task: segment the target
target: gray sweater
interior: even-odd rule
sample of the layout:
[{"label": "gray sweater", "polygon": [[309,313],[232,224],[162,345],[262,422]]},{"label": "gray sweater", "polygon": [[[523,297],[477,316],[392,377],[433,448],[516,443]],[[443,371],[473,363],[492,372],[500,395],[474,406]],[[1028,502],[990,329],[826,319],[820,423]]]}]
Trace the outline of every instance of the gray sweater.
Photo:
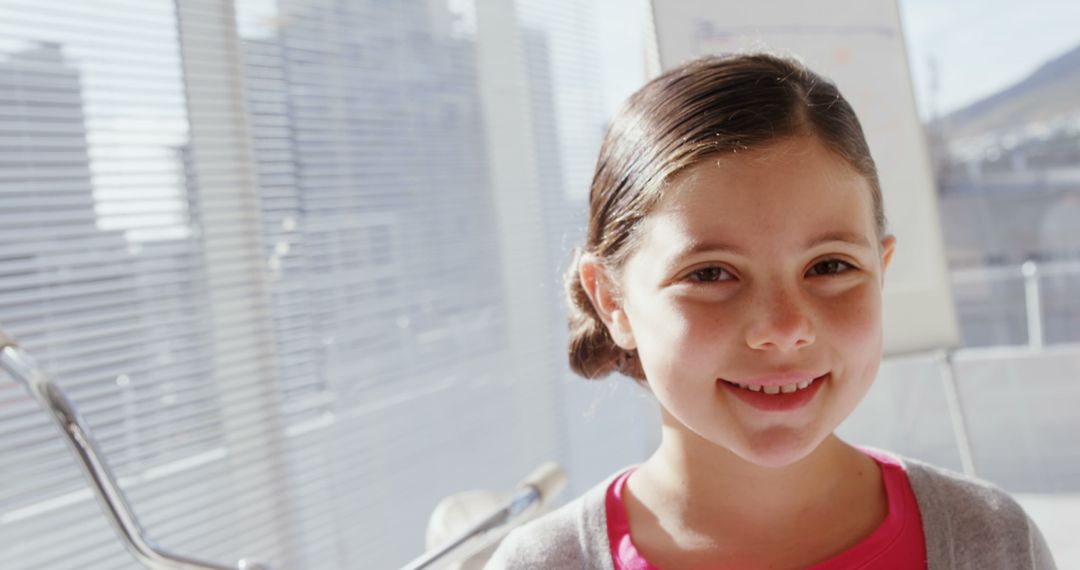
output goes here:
[{"label": "gray sweater", "polygon": [[[930,570],[959,569],[1054,570],[1055,564],[1040,531],[1017,503],[1007,493],[987,482],[969,478],[910,458],[898,457],[910,481],[921,513]],[[616,473],[582,495],[558,509],[516,529],[505,538],[487,564],[484,570],[521,569],[614,569],[608,541],[605,506],[606,492]]]}]

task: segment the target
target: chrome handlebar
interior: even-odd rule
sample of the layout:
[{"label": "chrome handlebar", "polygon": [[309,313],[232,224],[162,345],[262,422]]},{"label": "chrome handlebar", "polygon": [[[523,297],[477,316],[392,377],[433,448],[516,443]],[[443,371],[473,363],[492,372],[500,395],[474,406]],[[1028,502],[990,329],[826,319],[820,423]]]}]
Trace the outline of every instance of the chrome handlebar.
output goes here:
[{"label": "chrome handlebar", "polygon": [[[0,327],[0,367],[25,386],[42,407],[47,411],[64,438],[110,522],[128,549],[137,560],[151,570],[272,570],[269,565],[244,559],[231,566],[204,561],[170,552],[156,545],[145,533],[98,447],[84,419],[62,390],[42,372],[31,357]],[[416,570],[436,568],[470,555],[498,541],[513,527],[537,515],[566,485],[565,475],[557,464],[549,463],[542,466],[520,483],[518,491],[495,512],[483,518],[444,544],[410,562],[403,570]]]},{"label": "chrome handlebar", "polygon": [[499,508],[490,514],[481,518],[440,545],[407,564],[402,570],[433,570],[470,557],[501,541],[511,529],[542,513],[566,486],[567,480],[562,468],[556,462],[548,462],[535,469],[518,486],[518,490],[504,500]]},{"label": "chrome handlebar", "polygon": [[203,561],[166,551],[147,537],[98,448],[85,421],[61,389],[57,386],[39,369],[33,361],[0,326],[0,367],[25,386],[42,407],[48,412],[69,446],[105,513],[128,549],[139,562],[153,570],[271,570],[268,565],[243,559],[232,566]]}]

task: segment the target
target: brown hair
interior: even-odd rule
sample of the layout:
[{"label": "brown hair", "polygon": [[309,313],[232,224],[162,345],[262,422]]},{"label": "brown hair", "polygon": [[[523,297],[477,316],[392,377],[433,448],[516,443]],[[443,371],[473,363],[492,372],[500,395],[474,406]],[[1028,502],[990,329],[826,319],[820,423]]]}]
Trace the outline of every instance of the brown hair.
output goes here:
[{"label": "brown hair", "polygon": [[569,361],[572,371],[586,378],[600,378],[617,371],[643,383],[646,379],[635,351],[625,351],[614,342],[579,281],[578,268],[582,255],[587,252],[600,257],[609,276],[617,275],[637,244],[640,224],[659,202],[664,183],[681,171],[711,155],[762,148],[781,139],[801,135],[814,135],[868,181],[872,192],[873,214],[879,241],[884,237],[886,222],[876,167],[855,112],[834,84],[792,59],[762,53],[703,57],[674,68],[646,84],[627,100],[614,118],[604,137],[591,187],[587,241],[584,249],[577,248],[564,280],[569,304]]}]

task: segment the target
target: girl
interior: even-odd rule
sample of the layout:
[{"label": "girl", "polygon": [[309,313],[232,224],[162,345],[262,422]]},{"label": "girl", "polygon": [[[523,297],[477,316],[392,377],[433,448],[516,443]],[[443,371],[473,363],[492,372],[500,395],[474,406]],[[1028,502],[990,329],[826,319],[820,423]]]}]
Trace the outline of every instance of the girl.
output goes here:
[{"label": "girl", "polygon": [[488,568],[629,569],[1054,568],[1053,560],[1039,531],[1013,499],[995,487],[910,459],[847,444],[832,433],[870,389],[882,356],[881,287],[897,240],[888,234],[876,169],[855,113],[834,85],[793,61],[761,54],[698,59],[666,73],[635,93],[614,120],[604,140],[592,186],[587,244],[576,256],[566,279],[571,307],[570,365],[579,375],[594,379],[616,371],[637,380],[657,397],[662,417],[662,444],[646,462],[614,474],[581,497],[509,534],[489,562]]}]

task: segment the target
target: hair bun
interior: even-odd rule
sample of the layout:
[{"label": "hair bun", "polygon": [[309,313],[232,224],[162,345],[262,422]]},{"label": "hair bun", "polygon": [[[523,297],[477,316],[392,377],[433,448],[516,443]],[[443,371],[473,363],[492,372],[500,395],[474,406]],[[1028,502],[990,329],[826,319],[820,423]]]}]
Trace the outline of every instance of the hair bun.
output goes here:
[{"label": "hair bun", "polygon": [[613,372],[617,372],[643,383],[645,378],[635,351],[626,351],[614,342],[607,327],[602,321],[580,281],[578,268],[585,251],[576,247],[573,254],[573,259],[564,277],[564,282],[568,303],[568,327],[569,331],[568,350],[569,365],[573,372],[587,379],[601,379]]}]

